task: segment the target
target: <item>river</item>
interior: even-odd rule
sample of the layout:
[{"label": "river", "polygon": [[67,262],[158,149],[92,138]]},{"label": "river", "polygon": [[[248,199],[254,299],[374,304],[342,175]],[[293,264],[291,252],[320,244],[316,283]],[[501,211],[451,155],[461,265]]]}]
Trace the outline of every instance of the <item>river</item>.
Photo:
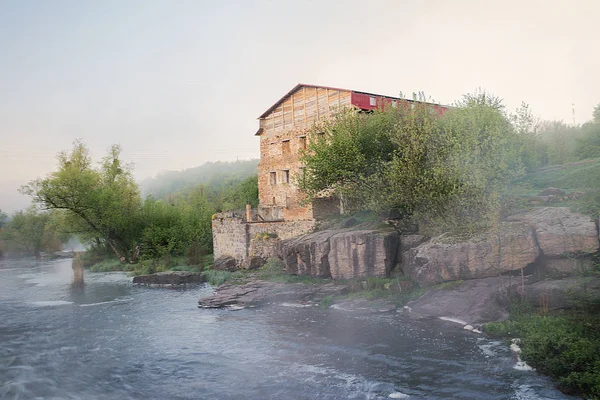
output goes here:
[{"label": "river", "polygon": [[285,303],[234,311],[197,309],[197,299],[213,290],[207,284],[185,289],[158,289],[131,286],[131,279],[122,273],[87,273],[84,291],[71,290],[71,259],[42,263],[0,260],[0,399],[357,399],[571,399],[554,389],[550,380],[533,372],[514,369],[516,359],[504,343],[462,330],[458,325],[443,321],[410,321],[397,313],[367,314],[317,307],[301,307]]}]

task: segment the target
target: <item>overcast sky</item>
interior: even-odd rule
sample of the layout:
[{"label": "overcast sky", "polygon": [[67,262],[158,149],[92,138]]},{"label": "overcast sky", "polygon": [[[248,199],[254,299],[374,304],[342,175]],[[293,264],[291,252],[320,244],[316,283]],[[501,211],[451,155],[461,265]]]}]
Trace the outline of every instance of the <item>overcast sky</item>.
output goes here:
[{"label": "overcast sky", "polygon": [[256,158],[259,154],[256,118],[297,83],[310,83],[392,95],[422,91],[440,103],[449,103],[480,87],[502,97],[510,110],[525,100],[542,119],[561,119],[571,124],[573,102],[578,124],[591,118],[592,108],[600,102],[600,1],[596,0],[488,0],[379,0],[375,1],[333,0],[224,1],[92,0],[0,0],[0,209],[13,211],[25,201],[14,193],[17,186],[54,170],[56,153],[69,148],[74,139],[81,138],[89,145],[95,158],[100,158],[112,143],[122,144],[124,160],[135,163],[135,178],[143,179],[164,170],[182,170],[210,161]]}]

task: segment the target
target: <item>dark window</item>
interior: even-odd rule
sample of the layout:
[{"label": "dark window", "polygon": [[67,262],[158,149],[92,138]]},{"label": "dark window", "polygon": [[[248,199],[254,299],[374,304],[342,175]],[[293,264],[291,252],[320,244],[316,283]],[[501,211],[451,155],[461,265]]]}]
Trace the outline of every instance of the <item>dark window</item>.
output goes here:
[{"label": "dark window", "polygon": [[282,178],[281,176],[282,183],[289,183],[289,170],[282,170]]},{"label": "dark window", "polygon": [[270,184],[272,185],[276,185],[277,183],[276,176],[276,172],[270,172],[269,179]]},{"label": "dark window", "polygon": [[306,140],[306,136],[300,136],[299,139],[299,148],[302,149],[306,149],[307,145]]},{"label": "dark window", "polygon": [[289,154],[290,152],[290,140],[285,140],[283,141],[282,142],[282,151],[284,155]]}]

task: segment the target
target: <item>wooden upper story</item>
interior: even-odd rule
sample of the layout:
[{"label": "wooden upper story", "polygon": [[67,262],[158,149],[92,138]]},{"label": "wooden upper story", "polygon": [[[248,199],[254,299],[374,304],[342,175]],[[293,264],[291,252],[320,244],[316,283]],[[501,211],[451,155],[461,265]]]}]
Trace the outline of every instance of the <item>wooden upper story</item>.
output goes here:
[{"label": "wooden upper story", "polygon": [[[260,136],[268,136],[272,133],[282,132],[289,129],[302,130],[310,127],[317,121],[327,119],[345,107],[352,107],[362,110],[373,110],[377,108],[382,108],[386,105],[396,106],[400,104],[411,104],[416,101],[401,98],[345,89],[314,85],[298,84],[262,114],[259,118],[259,128],[255,135]],[[441,114],[449,108],[438,104],[430,103],[433,109]]]}]

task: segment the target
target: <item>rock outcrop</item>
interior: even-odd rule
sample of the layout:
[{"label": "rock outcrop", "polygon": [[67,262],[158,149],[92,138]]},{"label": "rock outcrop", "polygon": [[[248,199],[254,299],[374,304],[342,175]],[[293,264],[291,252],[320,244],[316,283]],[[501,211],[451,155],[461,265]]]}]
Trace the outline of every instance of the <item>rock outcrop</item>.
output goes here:
[{"label": "rock outcrop", "polygon": [[451,287],[431,290],[416,300],[407,303],[404,309],[405,313],[414,318],[444,318],[465,324],[473,324],[506,319],[508,315],[507,309],[508,301],[508,290],[516,290],[517,280],[506,277],[497,276],[466,281]]},{"label": "rock outcrop", "polygon": [[508,271],[519,270],[534,262],[539,254],[532,231],[528,225],[514,222],[501,224],[497,230],[465,240],[443,237],[434,238],[408,251],[407,262],[403,267],[404,273],[422,286],[427,286],[446,281],[472,279],[496,276]]},{"label": "rock outcrop", "polygon": [[315,285],[299,283],[288,284],[258,280],[253,280],[244,284],[235,283],[226,283],[221,285],[212,295],[199,299],[199,308],[220,308],[234,305],[239,306],[254,305],[266,302],[281,301],[295,301],[300,302],[317,301],[327,296],[331,296],[343,294],[347,292],[347,286],[332,283]]},{"label": "rock outcrop", "polygon": [[387,277],[394,266],[399,241],[397,232],[393,231],[363,230],[326,230],[284,241],[279,244],[279,253],[289,273],[301,275],[308,275],[316,277],[330,277],[336,279],[345,279],[363,277]]},{"label": "rock outcrop", "polygon": [[[277,255],[283,260],[288,272],[292,274],[339,279],[374,277],[407,276],[423,287],[447,281],[485,278],[523,269],[534,264],[547,276],[568,276],[588,268],[590,263],[589,256],[599,250],[600,246],[596,224],[591,218],[571,211],[564,207],[542,207],[529,212],[513,216],[493,230],[468,238],[458,238],[445,235],[433,238],[417,235],[399,235],[395,230],[355,230],[351,228],[329,229],[279,242],[277,246]],[[547,192],[558,193],[553,188]]]},{"label": "rock outcrop", "polygon": [[395,263],[398,244],[398,232],[362,231],[351,231],[334,235],[329,239],[330,247],[328,258],[330,271],[332,279],[344,279],[368,277],[387,277]]},{"label": "rock outcrop", "polygon": [[315,277],[322,277],[327,278],[331,277],[328,257],[330,249],[330,244],[329,239],[340,231],[332,230],[324,230],[308,235],[280,242],[278,252],[283,260],[288,273],[299,275],[307,275]]},{"label": "rock outcrop", "polygon": [[594,221],[590,217],[570,211],[567,207],[544,207],[530,212],[510,217],[509,220],[517,221],[521,221],[528,224],[533,227],[537,241],[541,251],[545,256],[556,257],[571,253],[574,254],[590,254],[598,251],[599,245],[598,232]]},{"label": "rock outcrop", "polygon": [[133,284],[147,285],[152,286],[179,285],[199,283],[205,282],[206,280],[205,275],[198,273],[179,271],[168,271],[166,272],[161,272],[153,274],[136,276],[133,279]]}]

